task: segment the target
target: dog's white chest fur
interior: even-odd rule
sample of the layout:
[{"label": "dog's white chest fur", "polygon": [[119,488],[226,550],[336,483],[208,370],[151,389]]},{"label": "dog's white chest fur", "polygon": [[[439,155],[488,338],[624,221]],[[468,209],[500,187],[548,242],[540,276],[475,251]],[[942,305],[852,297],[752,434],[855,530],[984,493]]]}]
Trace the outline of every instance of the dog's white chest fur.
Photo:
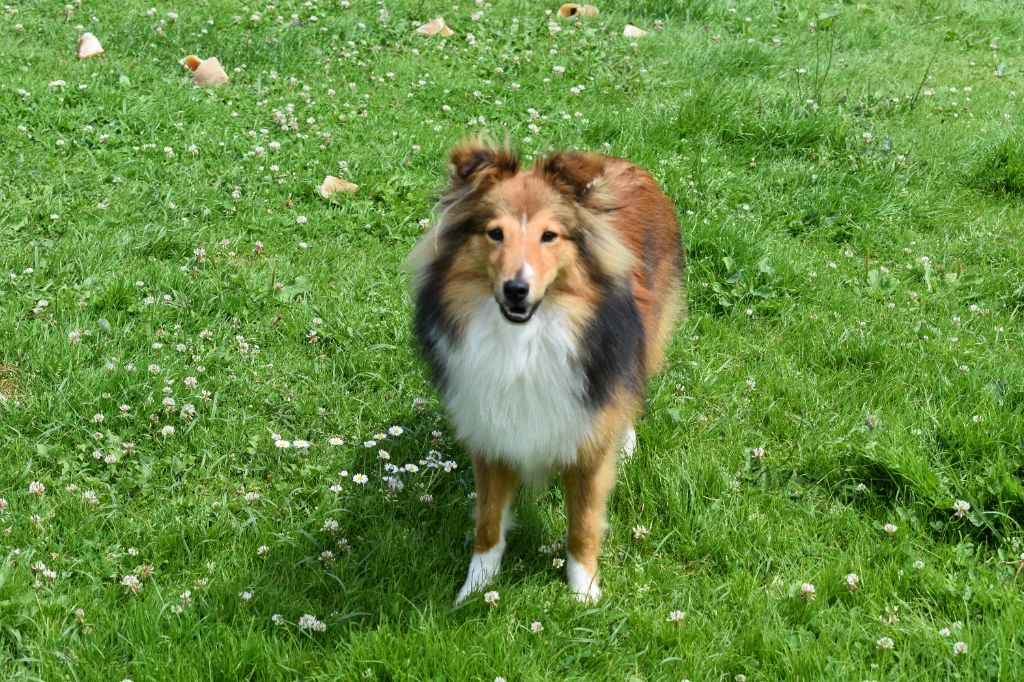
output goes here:
[{"label": "dog's white chest fur", "polygon": [[528,479],[542,477],[553,467],[569,465],[575,461],[579,445],[592,431],[592,416],[585,402],[585,381],[576,340],[567,322],[565,313],[555,306],[542,304],[531,320],[523,324],[513,324],[504,319],[492,298],[482,300],[478,311],[466,328],[463,339],[449,348],[446,361],[447,384],[444,398],[458,436],[473,453],[505,461]]}]

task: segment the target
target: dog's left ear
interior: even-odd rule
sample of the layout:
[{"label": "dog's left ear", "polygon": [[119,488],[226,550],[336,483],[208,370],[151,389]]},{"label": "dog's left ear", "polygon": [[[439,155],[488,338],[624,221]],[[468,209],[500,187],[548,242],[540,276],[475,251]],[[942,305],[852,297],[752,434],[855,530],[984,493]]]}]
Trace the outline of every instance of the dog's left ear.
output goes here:
[{"label": "dog's left ear", "polygon": [[582,152],[562,152],[546,157],[540,165],[546,180],[557,189],[579,201],[583,199],[605,173],[605,158],[599,154]]}]

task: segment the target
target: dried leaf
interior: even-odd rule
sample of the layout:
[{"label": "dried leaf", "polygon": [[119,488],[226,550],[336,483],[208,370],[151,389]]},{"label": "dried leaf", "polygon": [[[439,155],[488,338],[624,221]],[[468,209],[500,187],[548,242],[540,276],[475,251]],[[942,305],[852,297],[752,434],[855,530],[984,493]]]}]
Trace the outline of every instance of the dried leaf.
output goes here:
[{"label": "dried leaf", "polygon": [[443,18],[439,17],[418,27],[415,32],[422,35],[429,36],[440,35],[444,37],[450,36],[454,33],[445,23]]},{"label": "dried leaf", "polygon": [[77,55],[78,59],[85,59],[103,54],[105,52],[98,39],[91,33],[86,32],[80,38],[78,44]]},{"label": "dried leaf", "polygon": [[569,19],[577,17],[593,17],[598,16],[599,12],[598,7],[591,5],[582,5],[574,3],[562,4],[558,11],[558,15],[564,19]]},{"label": "dried leaf", "polygon": [[631,23],[627,23],[623,31],[623,36],[630,38],[637,38],[645,36],[647,32],[632,24]]},{"label": "dried leaf", "polygon": [[334,194],[340,192],[353,193],[358,190],[358,185],[333,176],[326,176],[318,191],[323,198],[328,199]]},{"label": "dried leaf", "polygon": [[[213,57],[203,60],[191,55],[182,60],[182,64],[188,68],[192,69],[194,73],[194,83],[201,87],[214,87],[230,83],[230,79],[217,58]],[[199,63],[193,66],[197,60]]]}]

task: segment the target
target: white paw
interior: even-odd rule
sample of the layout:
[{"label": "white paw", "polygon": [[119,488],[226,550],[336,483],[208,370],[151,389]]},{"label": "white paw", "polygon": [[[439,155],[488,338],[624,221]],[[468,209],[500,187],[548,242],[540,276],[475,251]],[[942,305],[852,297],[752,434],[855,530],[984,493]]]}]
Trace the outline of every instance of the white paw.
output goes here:
[{"label": "white paw", "polygon": [[591,573],[581,564],[574,559],[572,555],[568,554],[566,565],[567,582],[575,598],[581,603],[594,604],[600,599],[601,593],[597,576]]},{"label": "white paw", "polygon": [[627,428],[623,436],[623,440],[621,448],[622,453],[627,460],[633,457],[637,443],[637,437],[634,426],[631,423]]},{"label": "white paw", "polygon": [[473,555],[465,582],[458,592],[455,602],[456,605],[460,604],[471,594],[489,585],[500,569],[500,565],[505,546],[503,541],[486,552]]}]

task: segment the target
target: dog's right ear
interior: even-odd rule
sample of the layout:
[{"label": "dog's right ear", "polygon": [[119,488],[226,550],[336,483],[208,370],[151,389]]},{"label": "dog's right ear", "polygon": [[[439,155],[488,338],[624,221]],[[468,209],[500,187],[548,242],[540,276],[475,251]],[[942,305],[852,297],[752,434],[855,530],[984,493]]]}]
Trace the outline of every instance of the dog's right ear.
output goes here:
[{"label": "dog's right ear", "polygon": [[519,156],[506,146],[499,147],[487,141],[479,140],[464,140],[452,150],[449,168],[452,187],[468,186],[474,189],[486,188],[503,179],[512,176],[519,170],[520,162]]}]

